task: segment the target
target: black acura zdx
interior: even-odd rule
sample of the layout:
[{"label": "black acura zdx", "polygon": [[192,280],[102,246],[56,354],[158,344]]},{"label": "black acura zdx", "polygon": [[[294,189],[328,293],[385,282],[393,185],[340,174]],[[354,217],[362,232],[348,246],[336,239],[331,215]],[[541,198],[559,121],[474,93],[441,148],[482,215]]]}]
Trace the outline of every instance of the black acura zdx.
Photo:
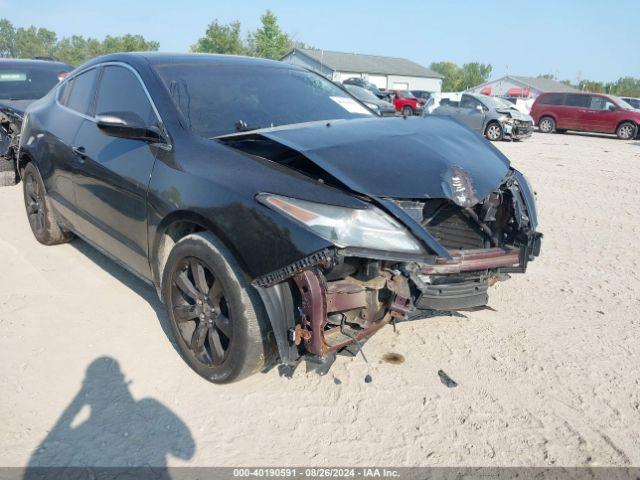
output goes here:
[{"label": "black acura zdx", "polygon": [[292,367],[303,357],[327,364],[336,352],[361,341],[390,322],[426,315],[428,311],[469,309],[486,305],[488,286],[524,269],[541,250],[533,191],[523,175],[511,167],[507,158],[480,136],[448,117],[380,118],[339,87],[319,75],[285,63],[232,56],[139,53],[102,56],[77,69],[47,95],[29,107],[22,128],[17,169],[23,182],[26,211],[35,237],[46,246],[65,242],[77,235],[155,287],[165,305],[177,346],[188,364],[203,377],[215,383],[231,382],[278,363]]}]

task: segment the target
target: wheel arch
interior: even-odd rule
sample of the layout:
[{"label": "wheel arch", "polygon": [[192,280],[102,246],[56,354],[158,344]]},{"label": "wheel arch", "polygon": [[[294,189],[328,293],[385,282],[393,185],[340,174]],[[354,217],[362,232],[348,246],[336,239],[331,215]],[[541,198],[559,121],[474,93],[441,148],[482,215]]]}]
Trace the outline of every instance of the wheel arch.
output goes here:
[{"label": "wheel arch", "polygon": [[640,123],[639,123],[632,119],[625,119],[618,122],[615,128],[615,132],[617,132],[618,128],[623,124],[626,123],[630,123],[634,125],[635,125],[636,129],[640,128]]},{"label": "wheel arch", "polygon": [[190,234],[200,232],[207,232],[213,235],[224,244],[231,253],[242,270],[246,272],[243,260],[224,233],[222,229],[205,217],[195,212],[187,210],[179,210],[169,214],[159,223],[150,242],[150,264],[153,281],[160,293],[162,286],[162,274],[172,248],[180,239]]}]

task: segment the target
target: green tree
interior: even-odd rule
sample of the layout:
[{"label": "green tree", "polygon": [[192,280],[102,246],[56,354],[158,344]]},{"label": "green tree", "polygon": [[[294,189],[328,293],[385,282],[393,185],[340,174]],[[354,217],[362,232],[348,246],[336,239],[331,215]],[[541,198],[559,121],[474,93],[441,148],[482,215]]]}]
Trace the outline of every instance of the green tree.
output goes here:
[{"label": "green tree", "polygon": [[442,87],[442,91],[449,92],[454,91],[458,91],[461,83],[462,71],[455,63],[448,61],[443,61],[441,62],[435,62],[430,65],[430,69],[442,75],[443,76]]},{"label": "green tree", "polygon": [[144,51],[155,51],[159,49],[159,43],[155,41],[149,41],[139,35],[127,34],[123,36],[108,36],[102,41],[95,39],[79,36],[65,37],[57,43],[55,50],[55,57],[60,60],[75,66],[79,65],[90,59],[100,55],[119,52]]},{"label": "green tree", "polygon": [[9,20],[2,18],[4,19],[0,19],[0,57],[15,57],[15,38],[16,34],[15,29],[11,22]]},{"label": "green tree", "polygon": [[471,62],[463,65],[461,70],[460,83],[457,90],[465,90],[483,83],[489,79],[492,71],[492,66],[488,64],[484,64],[477,62]]},{"label": "green tree", "polygon": [[27,28],[18,28],[15,33],[15,55],[24,58],[47,57],[53,57],[54,55],[57,42],[57,36],[55,32],[42,28],[38,28],[31,26]]},{"label": "green tree", "polygon": [[556,75],[548,73],[546,74],[541,74],[537,75],[537,78],[544,79],[557,80],[557,79]]},{"label": "green tree", "polygon": [[226,25],[220,24],[216,18],[212,23],[209,24],[204,36],[199,38],[196,43],[191,48],[191,52],[227,54],[235,54],[240,55],[246,53],[246,48],[240,35],[241,25],[239,21],[234,21]]},{"label": "green tree", "polygon": [[290,48],[292,42],[287,34],[280,29],[277,17],[268,9],[260,18],[262,26],[255,31],[249,34],[248,41],[248,53],[253,56],[261,57],[271,59],[280,59]]}]

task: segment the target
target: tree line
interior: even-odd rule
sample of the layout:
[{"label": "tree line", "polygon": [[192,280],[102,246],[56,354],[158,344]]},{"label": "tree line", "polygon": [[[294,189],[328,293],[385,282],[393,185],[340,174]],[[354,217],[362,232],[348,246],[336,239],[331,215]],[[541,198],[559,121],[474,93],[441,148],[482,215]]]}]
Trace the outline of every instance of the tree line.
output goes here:
[{"label": "tree line", "polygon": [[[157,51],[160,45],[158,41],[148,40],[141,35],[107,36],[102,40],[75,35],[58,39],[56,33],[48,29],[34,26],[15,28],[9,20],[0,18],[0,57],[23,58],[53,58],[77,66],[96,56],[117,52],[138,51]],[[189,49],[194,52],[245,55],[277,60],[286,54],[292,47],[312,48],[285,32],[279,25],[277,16],[268,9],[260,16],[260,27],[243,35],[241,29],[241,23],[237,20],[224,24],[215,19],[208,25],[204,33]],[[475,62],[466,63],[461,66],[449,61],[433,62],[429,68],[443,76],[442,91],[462,91],[488,81],[492,72],[492,65]],[[583,80],[574,85],[566,79],[561,82],[585,91],[640,97],[640,79],[631,77],[623,77],[614,82],[602,82]],[[539,77],[557,80],[556,76],[542,73]]]}]

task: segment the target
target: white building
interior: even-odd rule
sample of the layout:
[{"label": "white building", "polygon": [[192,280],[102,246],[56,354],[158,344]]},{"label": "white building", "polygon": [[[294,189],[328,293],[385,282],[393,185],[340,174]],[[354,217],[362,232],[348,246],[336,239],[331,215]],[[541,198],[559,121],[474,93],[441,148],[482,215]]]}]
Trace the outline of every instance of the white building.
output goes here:
[{"label": "white building", "polygon": [[423,90],[431,92],[441,92],[442,76],[437,73],[414,62],[400,58],[336,52],[331,51],[294,48],[282,57],[281,61],[301,66],[318,72],[337,82],[341,82],[349,78],[356,77],[365,79],[374,84],[379,88],[405,90]]},{"label": "white building", "polygon": [[550,79],[546,78],[515,76],[508,75],[497,79],[492,80],[471,88],[466,91],[470,92],[496,96],[503,96],[527,98],[536,99],[541,93],[552,92],[579,92],[579,90],[563,83]]}]

